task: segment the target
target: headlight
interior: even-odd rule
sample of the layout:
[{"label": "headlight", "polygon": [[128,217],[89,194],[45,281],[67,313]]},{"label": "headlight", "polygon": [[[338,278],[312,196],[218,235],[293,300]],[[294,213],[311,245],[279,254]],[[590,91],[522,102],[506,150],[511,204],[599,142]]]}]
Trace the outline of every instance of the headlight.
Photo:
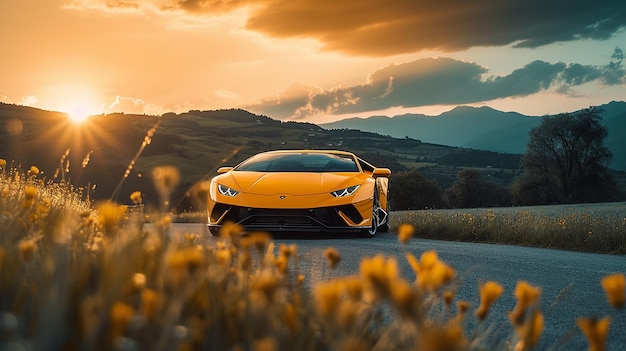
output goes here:
[{"label": "headlight", "polygon": [[361,185],[356,185],[334,191],[330,193],[333,197],[342,197],[349,196],[355,193],[356,191],[360,186]]},{"label": "headlight", "polygon": [[219,184],[218,183],[217,188],[220,194],[227,196],[232,197],[236,196],[239,192],[239,191],[229,187]]}]

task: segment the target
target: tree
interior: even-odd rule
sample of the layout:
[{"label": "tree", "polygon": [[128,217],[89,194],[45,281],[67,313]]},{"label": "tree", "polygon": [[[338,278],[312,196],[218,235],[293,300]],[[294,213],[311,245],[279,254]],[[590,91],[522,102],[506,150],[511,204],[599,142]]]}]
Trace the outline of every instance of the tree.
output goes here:
[{"label": "tree", "polygon": [[514,183],[512,187],[514,202],[520,205],[613,201],[618,192],[616,184],[607,166],[612,157],[611,153],[604,144],[604,140],[608,134],[608,130],[601,122],[605,111],[595,106],[575,112],[544,117],[542,123],[531,130],[526,154],[522,158],[521,163],[522,175]]},{"label": "tree", "polygon": [[391,204],[391,209],[396,210],[408,210],[432,208],[442,208],[444,205],[443,196],[443,192],[436,182],[428,179],[421,173],[415,170],[405,172],[401,172],[392,174],[389,183],[389,196]]},{"label": "tree", "polygon": [[510,204],[508,191],[482,179],[481,173],[472,169],[463,169],[457,173],[457,180],[444,192],[444,198],[449,206],[455,208],[474,208],[479,207],[502,206]]}]

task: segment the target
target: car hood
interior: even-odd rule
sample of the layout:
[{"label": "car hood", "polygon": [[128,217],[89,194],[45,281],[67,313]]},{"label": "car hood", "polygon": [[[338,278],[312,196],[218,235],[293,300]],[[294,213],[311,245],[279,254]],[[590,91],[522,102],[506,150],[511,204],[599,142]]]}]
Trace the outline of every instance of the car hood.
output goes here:
[{"label": "car hood", "polygon": [[309,195],[325,193],[362,183],[363,173],[315,173],[293,172],[276,172],[270,173],[239,171],[229,172],[238,185],[241,191],[245,193],[264,195],[284,194],[299,195]]}]

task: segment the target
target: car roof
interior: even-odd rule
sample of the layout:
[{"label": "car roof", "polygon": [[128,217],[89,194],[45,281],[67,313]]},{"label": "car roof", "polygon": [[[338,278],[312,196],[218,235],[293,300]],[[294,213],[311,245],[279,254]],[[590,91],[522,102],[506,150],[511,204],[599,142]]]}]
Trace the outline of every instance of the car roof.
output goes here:
[{"label": "car roof", "polygon": [[348,155],[355,156],[355,154],[351,152],[344,151],[338,150],[313,149],[284,149],[282,150],[275,150],[264,152],[262,153],[323,153],[341,155]]}]

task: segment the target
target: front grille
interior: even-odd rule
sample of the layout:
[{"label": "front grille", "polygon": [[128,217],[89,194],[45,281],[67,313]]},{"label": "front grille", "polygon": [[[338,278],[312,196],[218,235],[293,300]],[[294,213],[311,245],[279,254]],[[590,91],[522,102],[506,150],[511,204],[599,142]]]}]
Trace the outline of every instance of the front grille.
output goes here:
[{"label": "front grille", "polygon": [[219,204],[214,207],[211,218],[219,218],[223,213],[227,212],[223,219],[217,224],[223,224],[228,221],[238,223],[246,226],[262,228],[280,228],[284,227],[295,228],[318,228],[322,229],[326,228],[347,227],[346,223],[339,214],[339,210],[354,223],[360,223],[363,219],[355,207],[351,205],[345,205],[334,207],[307,209],[270,209],[250,208],[234,206],[230,206]]}]

